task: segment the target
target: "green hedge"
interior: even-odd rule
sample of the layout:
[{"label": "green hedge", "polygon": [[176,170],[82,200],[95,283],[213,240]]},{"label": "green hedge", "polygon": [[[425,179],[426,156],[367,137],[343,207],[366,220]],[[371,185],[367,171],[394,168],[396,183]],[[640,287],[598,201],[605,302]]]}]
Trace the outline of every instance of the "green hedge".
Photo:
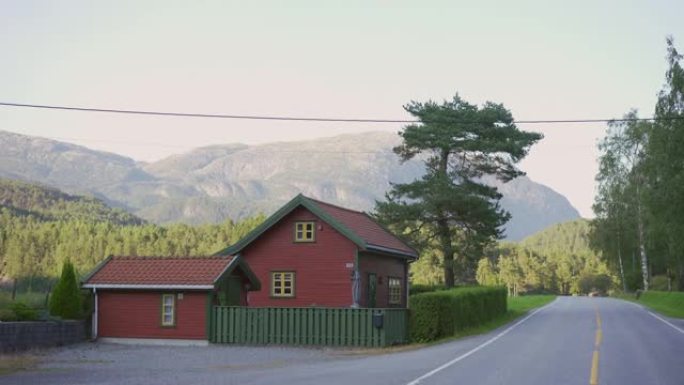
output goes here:
[{"label": "green hedge", "polygon": [[478,326],[507,312],[507,293],[505,288],[495,287],[465,287],[448,290],[420,293],[410,297],[410,308],[409,335],[412,342],[427,342],[454,335],[457,332],[466,328]]}]

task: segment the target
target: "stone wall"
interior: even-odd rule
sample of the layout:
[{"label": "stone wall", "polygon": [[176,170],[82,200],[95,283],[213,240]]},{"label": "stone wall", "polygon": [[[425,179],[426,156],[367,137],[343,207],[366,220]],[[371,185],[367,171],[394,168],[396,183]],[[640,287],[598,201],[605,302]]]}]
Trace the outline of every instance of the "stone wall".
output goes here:
[{"label": "stone wall", "polygon": [[60,322],[0,322],[0,353],[25,350],[35,348],[59,346],[69,344],[86,341],[86,325],[84,321],[62,321]]}]

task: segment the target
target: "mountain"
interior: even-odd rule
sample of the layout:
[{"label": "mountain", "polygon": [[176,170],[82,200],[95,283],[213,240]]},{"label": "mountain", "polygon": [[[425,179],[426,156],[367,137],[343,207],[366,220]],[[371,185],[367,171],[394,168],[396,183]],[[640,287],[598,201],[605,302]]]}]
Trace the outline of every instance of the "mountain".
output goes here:
[{"label": "mountain", "polygon": [[[11,150],[0,153],[0,177],[36,181],[57,187],[70,193],[91,194],[112,206],[126,209],[147,220],[158,223],[183,222],[193,224],[218,222],[228,218],[239,219],[259,212],[270,213],[298,193],[360,210],[372,210],[375,199],[382,199],[391,182],[403,183],[421,176],[424,171],[421,161],[415,160],[402,164],[391,150],[401,139],[395,134],[383,132],[344,135],[307,141],[272,143],[254,146],[231,144],[203,147],[147,164],[140,164],[130,158],[46,139],[29,137],[0,131],[0,147]],[[492,181],[503,193],[502,205],[514,215],[507,227],[508,239],[517,240],[552,224],[578,218],[579,214],[562,195],[524,176],[506,184]]]},{"label": "mountain", "polygon": [[50,187],[13,180],[0,179],[0,208],[16,216],[31,216],[44,221],[69,220],[82,220],[96,222],[108,222],[120,225],[135,225],[144,224],[143,220],[121,209],[112,209],[98,199],[67,194]]}]

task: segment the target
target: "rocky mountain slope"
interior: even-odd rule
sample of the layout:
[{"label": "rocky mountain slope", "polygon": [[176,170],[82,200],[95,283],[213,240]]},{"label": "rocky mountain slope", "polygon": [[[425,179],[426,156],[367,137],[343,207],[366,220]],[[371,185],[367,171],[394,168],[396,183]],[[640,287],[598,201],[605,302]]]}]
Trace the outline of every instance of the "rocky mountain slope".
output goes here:
[{"label": "rocky mountain slope", "polygon": [[[401,164],[391,150],[400,140],[394,133],[374,132],[295,142],[282,142],[251,146],[240,144],[215,145],[172,156],[150,164],[140,164],[129,158],[47,139],[31,137],[0,131],[0,145],[5,151],[0,152],[0,177],[35,181],[57,187],[68,192],[92,194],[113,206],[124,208],[149,221],[160,223],[177,222],[196,223],[217,222],[229,217],[240,218],[259,212],[268,214],[298,193],[356,209],[371,210],[376,199],[381,199],[391,183],[407,182],[421,175],[424,169],[418,160]],[[506,184],[495,183],[503,193],[502,205],[514,215],[507,227],[508,239],[520,239],[552,224],[578,218],[579,214],[563,196],[523,176]]]}]

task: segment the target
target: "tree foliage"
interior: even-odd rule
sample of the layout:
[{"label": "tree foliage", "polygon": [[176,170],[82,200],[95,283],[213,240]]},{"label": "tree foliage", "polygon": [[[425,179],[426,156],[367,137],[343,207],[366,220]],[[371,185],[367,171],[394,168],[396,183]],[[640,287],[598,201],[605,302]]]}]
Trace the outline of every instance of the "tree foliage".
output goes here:
[{"label": "tree foliage", "polygon": [[[667,53],[668,68],[665,78],[665,85],[659,94],[653,122],[634,121],[616,122],[609,124],[607,135],[600,144],[601,157],[598,177],[599,187],[594,206],[596,217],[593,223],[592,240],[594,247],[601,252],[606,261],[621,277],[624,289],[629,290],[640,288],[647,290],[654,276],[664,277],[670,288],[677,286],[684,291],[684,237],[684,199],[684,124],[684,70],[681,65],[682,56],[676,51],[672,38],[667,38]],[[630,119],[638,118],[637,112],[633,111],[625,116]]]},{"label": "tree foliage", "polygon": [[240,239],[264,220],[262,215],[236,222],[229,220],[222,223],[197,226],[178,224],[163,226],[146,223],[123,211],[109,208],[100,201],[65,194],[55,190],[19,182],[1,181],[0,189],[0,276],[29,282],[27,289],[31,291],[33,282],[41,281],[40,277],[56,277],[59,273],[58,268],[64,260],[70,260],[79,271],[88,271],[108,255],[202,256],[211,254]]},{"label": "tree foliage", "polygon": [[529,293],[586,294],[595,289],[604,292],[616,281],[606,263],[602,261],[598,253],[591,249],[589,240],[590,226],[587,220],[576,220],[552,226],[517,243],[501,243],[488,249],[485,256],[478,262],[477,280],[479,284],[485,285],[500,284],[506,286],[510,295]]},{"label": "tree foliage", "polygon": [[79,319],[82,315],[82,299],[76,273],[73,265],[69,260],[65,260],[62,267],[61,277],[54,288],[50,297],[49,306],[49,310],[51,315],[60,317],[66,319]]},{"label": "tree foliage", "polygon": [[496,188],[487,185],[480,180],[484,175],[491,175],[505,182],[523,174],[514,165],[527,154],[531,145],[541,139],[541,135],[518,130],[509,111],[502,105],[489,102],[480,107],[466,102],[457,95],[441,104],[433,102],[411,102],[403,108],[420,122],[408,125],[399,133],[403,143],[394,149],[403,162],[418,156],[425,161],[426,172],[423,177],[410,183],[393,185],[384,202],[376,202],[376,217],[406,236],[417,245],[436,248],[441,255],[445,286],[452,287],[457,276],[460,281],[473,280],[475,273],[474,265],[486,245],[501,236],[501,227],[511,216],[498,205],[501,195]]}]

